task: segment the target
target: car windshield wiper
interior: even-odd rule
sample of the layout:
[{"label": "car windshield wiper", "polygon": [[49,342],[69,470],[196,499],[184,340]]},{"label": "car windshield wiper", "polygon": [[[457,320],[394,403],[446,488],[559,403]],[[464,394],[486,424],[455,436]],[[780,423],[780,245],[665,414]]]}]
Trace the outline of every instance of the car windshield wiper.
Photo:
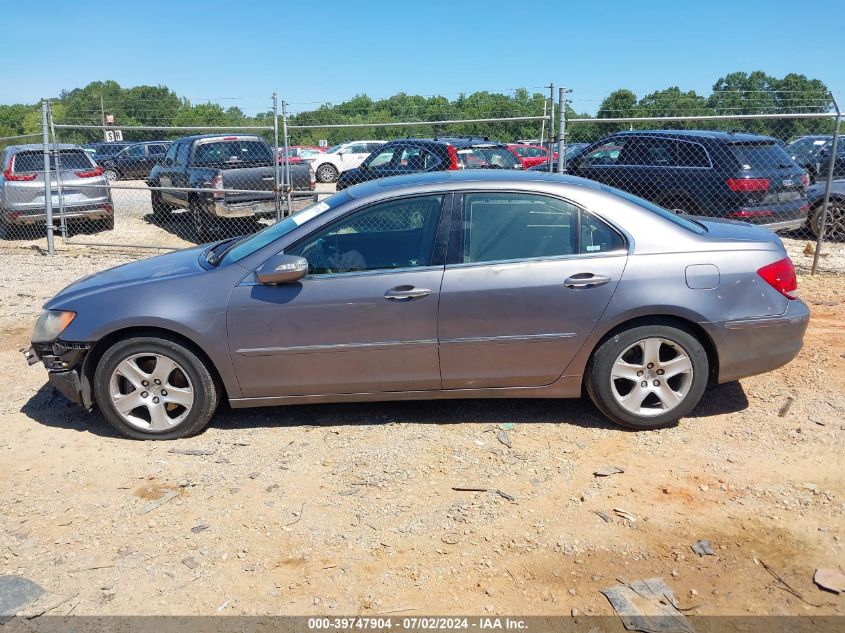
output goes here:
[{"label": "car windshield wiper", "polygon": [[[217,266],[223,257],[230,249],[235,244],[239,242],[242,236],[238,236],[221,241],[209,249],[206,255],[206,261],[213,266]],[[218,254],[218,250],[224,245],[228,244],[229,245]],[[230,243],[234,241],[231,245]]]}]

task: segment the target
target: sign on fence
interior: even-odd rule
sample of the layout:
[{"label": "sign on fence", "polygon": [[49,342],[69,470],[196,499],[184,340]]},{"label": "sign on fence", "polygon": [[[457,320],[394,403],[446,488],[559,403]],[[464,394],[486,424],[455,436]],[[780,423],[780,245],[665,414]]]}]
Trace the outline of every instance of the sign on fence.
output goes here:
[{"label": "sign on fence", "polygon": [[105,142],[122,142],[123,138],[122,131],[120,130],[105,130]]}]

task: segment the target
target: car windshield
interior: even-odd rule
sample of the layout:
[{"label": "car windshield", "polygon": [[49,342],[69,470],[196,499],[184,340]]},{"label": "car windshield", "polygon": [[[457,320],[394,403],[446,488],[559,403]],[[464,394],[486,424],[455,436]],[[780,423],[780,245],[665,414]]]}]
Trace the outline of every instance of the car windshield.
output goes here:
[{"label": "car windshield", "polygon": [[[88,155],[83,149],[77,150],[61,150],[59,154],[59,164],[62,170],[88,170],[93,166],[91,160]],[[44,172],[44,160],[43,153],[39,151],[37,152],[24,152],[15,154],[14,161],[14,173],[35,172]],[[50,157],[50,166],[51,170],[57,170],[57,163],[55,153],[51,152]]]},{"label": "car windshield", "polygon": [[702,234],[706,233],[705,227],[699,223],[681,215],[676,214],[662,207],[656,205],[644,199],[622,190],[607,186],[603,186],[604,189],[611,192],[627,201],[654,213],[675,224],[685,229],[698,234]]},{"label": "car windshield", "polygon": [[353,199],[347,191],[342,191],[307,207],[288,217],[254,234],[243,238],[229,247],[220,259],[221,264],[236,262],[252,254],[267,245],[321,214],[337,207]]},{"label": "car windshield", "polygon": [[333,146],[326,150],[324,153],[328,154],[335,153],[341,149],[346,144],[340,144]]},{"label": "car windshield", "polygon": [[822,149],[828,143],[828,139],[822,138],[809,137],[798,139],[787,145],[786,150],[797,162],[801,163],[810,159]]}]

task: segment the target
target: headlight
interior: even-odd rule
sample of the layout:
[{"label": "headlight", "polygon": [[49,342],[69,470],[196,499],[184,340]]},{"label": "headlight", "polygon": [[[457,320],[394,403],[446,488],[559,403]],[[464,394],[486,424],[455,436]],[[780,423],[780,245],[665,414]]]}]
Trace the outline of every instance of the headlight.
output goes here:
[{"label": "headlight", "polygon": [[77,313],[70,311],[48,310],[41,314],[35,323],[31,337],[32,343],[47,343],[55,341],[74,319]]}]

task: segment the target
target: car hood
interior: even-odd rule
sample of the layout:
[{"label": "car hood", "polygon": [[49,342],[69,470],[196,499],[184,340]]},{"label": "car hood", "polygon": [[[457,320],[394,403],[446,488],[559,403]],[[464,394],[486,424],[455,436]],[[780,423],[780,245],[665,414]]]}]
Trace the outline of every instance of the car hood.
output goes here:
[{"label": "car hood", "polygon": [[199,263],[199,257],[209,245],[203,245],[126,264],[84,277],[68,285],[45,304],[45,309],[62,308],[65,303],[86,296],[111,289],[130,285],[152,283],[162,279],[198,274],[206,271]]},{"label": "car hood", "polygon": [[[826,187],[826,183],[823,181],[821,182],[817,182],[807,188],[807,196],[811,204],[814,204],[823,199]],[[834,180],[831,184],[831,194],[835,194],[839,196],[845,195],[845,180]]]}]

